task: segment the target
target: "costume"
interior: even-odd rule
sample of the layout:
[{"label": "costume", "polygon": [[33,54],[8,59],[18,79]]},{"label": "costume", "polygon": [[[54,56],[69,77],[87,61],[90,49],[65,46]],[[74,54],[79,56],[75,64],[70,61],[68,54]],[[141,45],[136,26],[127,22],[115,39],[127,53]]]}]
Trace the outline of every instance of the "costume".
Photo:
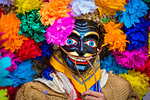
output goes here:
[{"label": "costume", "polygon": [[[116,0],[114,4],[114,0],[10,0],[6,1],[2,1],[0,7],[0,71],[0,94],[1,92],[0,99],[13,100],[67,100],[70,94],[70,91],[73,90],[73,100],[80,100],[91,95],[82,96],[81,94],[89,90],[94,91],[99,94],[102,93],[107,100],[141,100],[149,90],[150,69],[149,48],[149,30],[150,23],[148,19],[149,17],[148,8],[149,1],[144,0]],[[9,10],[13,10],[10,13]]]}]

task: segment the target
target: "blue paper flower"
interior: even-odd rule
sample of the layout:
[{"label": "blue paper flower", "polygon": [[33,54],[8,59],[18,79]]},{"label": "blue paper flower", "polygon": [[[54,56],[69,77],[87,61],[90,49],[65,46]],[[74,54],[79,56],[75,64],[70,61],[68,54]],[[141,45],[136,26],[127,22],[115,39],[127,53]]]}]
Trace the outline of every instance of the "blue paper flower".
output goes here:
[{"label": "blue paper flower", "polygon": [[131,42],[129,43],[131,44],[127,43],[128,47],[128,50],[134,50],[135,48],[139,50],[139,48],[141,48],[147,45],[146,41],[148,41],[148,34],[147,36],[146,32],[148,29],[147,28],[150,24],[150,22],[145,20],[143,17],[138,19],[140,20],[140,23],[136,23],[135,26],[135,27],[128,28],[124,27],[121,29],[123,30],[126,35],[127,33],[127,39]]},{"label": "blue paper flower", "polygon": [[50,57],[50,56],[52,52],[52,44],[47,44],[47,42],[46,41],[42,41],[42,46],[41,44],[40,48],[42,51],[41,56],[37,56],[36,58],[39,62],[41,59],[42,58],[47,56],[48,57]]},{"label": "blue paper flower", "polygon": [[8,57],[2,57],[4,58],[0,58],[0,86],[12,86],[12,80],[9,78],[8,77],[9,73],[10,72],[5,69],[11,66],[11,59]]},{"label": "blue paper flower", "polygon": [[74,16],[80,16],[82,14],[86,14],[90,12],[94,12],[94,10],[98,8],[95,4],[94,0],[72,0],[72,2],[70,4],[71,9],[72,7],[71,12],[73,15]]},{"label": "blue paper flower", "polygon": [[31,60],[25,60],[25,61],[19,64],[17,68],[16,70],[15,68],[15,71],[10,73],[9,76],[12,80],[13,82],[13,86],[16,87],[21,84],[23,84],[29,82],[33,80],[33,77],[37,72],[32,69],[33,63],[32,64]]},{"label": "blue paper flower", "polygon": [[125,9],[125,11],[121,11],[121,13],[117,12],[116,14],[116,18],[117,16],[120,23],[124,22],[124,25],[128,28],[132,26],[133,25],[135,25],[135,23],[140,23],[140,22],[139,18],[142,17],[147,14],[147,10],[149,9],[146,3],[145,3],[141,0],[130,0],[130,2],[126,5],[125,6],[126,11]]},{"label": "blue paper flower", "polygon": [[110,56],[104,58],[104,61],[101,61],[101,69],[105,69],[107,72],[112,71],[113,71],[114,74],[119,75],[117,74],[127,73],[128,72],[128,68],[123,67],[122,69],[122,66],[119,64],[117,64],[116,60],[113,56],[112,58],[112,55],[108,55]]}]

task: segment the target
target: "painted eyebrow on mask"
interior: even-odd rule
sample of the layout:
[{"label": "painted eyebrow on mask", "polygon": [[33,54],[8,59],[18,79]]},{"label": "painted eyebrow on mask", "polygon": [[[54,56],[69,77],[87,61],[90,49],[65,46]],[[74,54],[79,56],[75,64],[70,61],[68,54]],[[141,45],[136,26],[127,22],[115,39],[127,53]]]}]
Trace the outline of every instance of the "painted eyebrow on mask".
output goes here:
[{"label": "painted eyebrow on mask", "polygon": [[88,32],[84,35],[85,37],[92,36],[96,36],[98,41],[99,37],[99,34],[96,32]]}]

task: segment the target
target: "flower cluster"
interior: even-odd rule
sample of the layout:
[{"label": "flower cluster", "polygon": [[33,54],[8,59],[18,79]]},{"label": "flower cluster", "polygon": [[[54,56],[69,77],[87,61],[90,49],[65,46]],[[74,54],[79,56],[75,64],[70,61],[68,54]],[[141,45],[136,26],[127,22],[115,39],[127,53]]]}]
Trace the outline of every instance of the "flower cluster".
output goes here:
[{"label": "flower cluster", "polygon": [[33,9],[35,10],[29,11],[31,12],[26,12],[25,15],[21,13],[20,12],[17,16],[20,20],[21,22],[19,32],[20,36],[22,34],[26,36],[27,37],[32,38],[37,42],[39,42],[45,40],[44,34],[46,29],[46,28],[41,22],[39,17],[41,16],[37,14],[37,10]]},{"label": "flower cluster", "polygon": [[118,62],[118,64],[122,65],[124,67],[130,68],[128,69],[135,68],[133,69],[139,68],[144,65],[146,60],[147,60],[148,52],[148,48],[144,47],[138,51],[137,49],[136,49],[132,51],[127,51],[127,50],[123,52],[122,53],[118,52],[117,51],[112,53],[115,57],[117,62]]},{"label": "flower cluster", "polygon": [[118,23],[119,24],[114,24],[116,23],[109,21],[111,22],[109,22],[105,24],[104,23],[104,28],[107,33],[105,34],[104,41],[104,45],[103,43],[102,47],[108,45],[109,43],[109,50],[111,50],[115,51],[117,48],[120,52],[125,51],[126,43],[127,42],[128,42],[126,39],[126,34],[123,34],[125,33],[121,30],[122,24]]}]

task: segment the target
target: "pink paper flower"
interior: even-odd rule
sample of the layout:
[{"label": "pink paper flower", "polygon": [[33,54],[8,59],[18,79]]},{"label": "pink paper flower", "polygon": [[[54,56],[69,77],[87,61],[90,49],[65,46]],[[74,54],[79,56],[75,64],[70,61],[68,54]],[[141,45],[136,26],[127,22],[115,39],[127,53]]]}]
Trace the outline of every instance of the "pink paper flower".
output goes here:
[{"label": "pink paper flower", "polygon": [[17,67],[16,62],[21,62],[21,61],[17,55],[18,54],[13,53],[13,55],[9,50],[1,49],[0,52],[1,55],[0,58],[7,57],[5,56],[10,57],[11,61],[11,66],[6,69],[10,72],[14,71]]},{"label": "pink paper flower", "polygon": [[134,68],[135,69],[139,68],[144,65],[146,60],[147,60],[148,52],[148,48],[144,47],[138,51],[137,49],[136,49],[132,51],[127,51],[127,50],[121,53],[117,51],[116,51],[112,53],[115,57],[117,62],[118,62],[118,64],[122,65],[124,67],[131,68],[129,69]]},{"label": "pink paper flower", "polygon": [[64,17],[55,21],[53,25],[47,28],[46,31],[45,36],[48,44],[53,43],[55,43],[58,47],[59,45],[63,46],[64,45],[67,38],[71,33],[72,31],[75,27],[74,23],[75,21],[75,19],[70,18],[72,17],[70,14],[70,17]]}]

